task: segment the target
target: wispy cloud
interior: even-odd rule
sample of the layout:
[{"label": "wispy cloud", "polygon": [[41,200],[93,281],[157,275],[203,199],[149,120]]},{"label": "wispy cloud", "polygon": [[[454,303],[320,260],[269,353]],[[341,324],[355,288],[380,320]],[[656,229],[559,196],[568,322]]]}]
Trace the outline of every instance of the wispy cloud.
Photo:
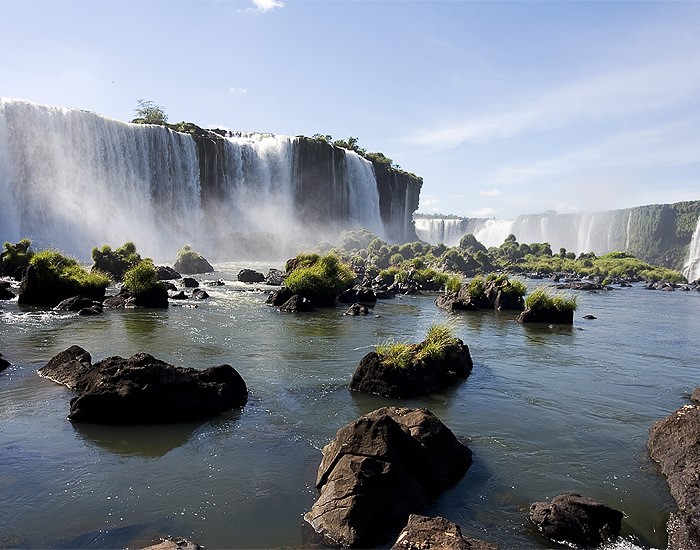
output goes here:
[{"label": "wispy cloud", "polygon": [[470,212],[470,217],[485,218],[495,217],[496,211],[494,208],[485,207],[478,210]]},{"label": "wispy cloud", "polygon": [[448,123],[417,132],[405,140],[411,143],[440,148],[450,148],[467,141],[482,142],[498,138],[507,138],[527,131],[560,128],[579,121],[606,120],[610,117],[650,112],[696,99],[700,93],[700,56],[694,55],[667,63],[657,63],[634,67],[572,82],[554,89],[541,91],[536,99],[521,101],[513,99],[510,110],[500,113],[481,114],[464,117],[458,123]]},{"label": "wispy cloud", "polygon": [[284,7],[286,5],[280,0],[253,0],[254,8],[251,10],[263,13],[271,11],[275,9]]},{"label": "wispy cloud", "polygon": [[498,189],[493,189],[491,190],[481,190],[479,193],[480,196],[487,197],[496,197],[502,195],[502,191]]},{"label": "wispy cloud", "polygon": [[233,87],[229,88],[229,94],[236,95],[244,95],[248,93],[248,89],[246,88]]},{"label": "wispy cloud", "polygon": [[421,195],[420,200],[420,208],[425,209],[434,208],[440,203],[440,199],[436,197],[429,195]]}]

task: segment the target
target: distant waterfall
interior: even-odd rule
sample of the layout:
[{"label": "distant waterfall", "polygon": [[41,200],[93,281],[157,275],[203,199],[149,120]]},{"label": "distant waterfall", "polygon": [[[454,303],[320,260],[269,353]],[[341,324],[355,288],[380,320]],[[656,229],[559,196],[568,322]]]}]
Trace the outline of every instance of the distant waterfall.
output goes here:
[{"label": "distant waterfall", "polygon": [[352,152],[310,139],[266,134],[243,134],[226,137],[206,133],[193,135],[176,132],[161,126],[124,123],[81,110],[42,106],[26,101],[0,98],[0,239],[14,242],[29,236],[38,248],[50,246],[85,259],[93,246],[119,246],[128,240],[136,243],[141,254],[169,260],[185,242],[206,251],[233,250],[243,234],[262,234],[258,248],[266,247],[265,234],[296,247],[301,239],[312,246],[344,229],[365,227],[383,238],[391,227],[391,239],[414,238],[412,214],[417,206],[420,183],[407,181],[394,172],[379,183],[372,163]]},{"label": "distant waterfall", "polygon": [[700,218],[698,218],[697,226],[693,234],[689,248],[689,252],[688,259],[685,266],[684,265],[683,273],[687,280],[690,282],[700,279]]}]

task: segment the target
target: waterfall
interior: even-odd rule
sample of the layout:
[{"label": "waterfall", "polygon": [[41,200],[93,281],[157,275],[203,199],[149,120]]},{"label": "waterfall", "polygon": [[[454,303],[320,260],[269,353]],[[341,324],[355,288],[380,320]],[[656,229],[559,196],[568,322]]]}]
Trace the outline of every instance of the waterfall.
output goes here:
[{"label": "waterfall", "polygon": [[143,255],[170,261],[185,242],[206,252],[242,250],[231,243],[256,238],[256,253],[265,248],[267,235],[291,251],[332,238],[344,229],[365,227],[383,238],[390,226],[392,240],[415,239],[411,216],[417,206],[420,184],[385,168],[389,176],[378,182],[373,164],[355,153],[306,138],[257,134],[243,134],[225,137],[204,131],[193,135],[177,132],[161,126],[124,123],[81,110],[36,105],[28,101],[0,98],[0,239],[14,242],[29,236],[37,250],[51,246],[86,260],[92,247],[108,244],[114,247],[133,240]]},{"label": "waterfall", "polygon": [[0,195],[2,202],[0,233],[5,240],[15,241],[27,236],[42,247],[53,246],[72,254],[85,256],[92,247],[107,243],[118,245],[132,239],[143,249],[156,250],[176,247],[198,230],[201,221],[199,175],[196,146],[190,137],[158,126],[127,124],[79,110],[40,106],[25,101],[0,99]]},{"label": "waterfall", "polygon": [[699,216],[690,244],[688,258],[686,264],[683,269],[683,274],[689,282],[691,282],[700,279],[700,218]]},{"label": "waterfall", "polygon": [[379,195],[372,163],[368,161],[353,151],[345,149],[346,173],[346,180],[345,184],[349,191],[349,224],[351,228],[364,228],[369,230],[380,237],[384,237],[384,230],[380,215],[379,200]]}]

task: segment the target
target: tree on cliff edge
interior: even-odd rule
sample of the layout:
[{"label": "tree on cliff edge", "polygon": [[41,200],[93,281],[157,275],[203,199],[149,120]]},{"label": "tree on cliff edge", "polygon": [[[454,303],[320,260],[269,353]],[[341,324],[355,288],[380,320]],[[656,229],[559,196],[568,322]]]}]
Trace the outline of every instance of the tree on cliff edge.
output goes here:
[{"label": "tree on cliff edge", "polygon": [[150,100],[138,99],[137,102],[137,106],[134,110],[137,116],[132,121],[132,123],[166,125],[168,118],[162,107]]}]

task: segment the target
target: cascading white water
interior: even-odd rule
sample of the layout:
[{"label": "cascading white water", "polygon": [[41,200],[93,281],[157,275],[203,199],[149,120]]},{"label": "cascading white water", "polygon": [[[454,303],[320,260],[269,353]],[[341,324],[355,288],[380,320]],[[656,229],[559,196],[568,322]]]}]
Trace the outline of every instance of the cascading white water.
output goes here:
[{"label": "cascading white water", "polygon": [[700,218],[698,218],[696,228],[693,234],[689,248],[689,255],[686,264],[683,269],[683,273],[687,280],[690,282],[700,279]]},{"label": "cascading white water", "polygon": [[293,226],[294,182],[293,165],[294,145],[296,138],[266,134],[252,134],[226,138],[224,142],[224,203],[218,206],[217,211],[208,213],[220,221],[220,226],[234,230],[280,232],[286,232]]},{"label": "cascading white water", "polygon": [[345,185],[349,191],[349,226],[355,228],[365,228],[380,237],[384,237],[384,227],[380,216],[379,197],[376,180],[372,163],[362,157],[352,150],[345,150],[346,174],[346,180]]},{"label": "cascading white water", "polygon": [[418,218],[414,220],[416,233],[421,240],[434,244],[442,243],[448,246],[453,247],[458,245],[461,239],[468,230],[467,225],[467,220],[459,218]]},{"label": "cascading white water", "polygon": [[84,257],[92,247],[107,243],[119,245],[128,240],[136,241],[141,248],[153,252],[165,249],[177,249],[188,236],[198,231],[201,216],[198,161],[195,145],[190,137],[158,126],[142,125],[138,126],[107,119],[86,111],[40,106],[25,101],[0,99],[0,195],[2,202],[0,233],[5,240],[15,241],[27,236],[42,247],[53,245],[66,252]]}]

